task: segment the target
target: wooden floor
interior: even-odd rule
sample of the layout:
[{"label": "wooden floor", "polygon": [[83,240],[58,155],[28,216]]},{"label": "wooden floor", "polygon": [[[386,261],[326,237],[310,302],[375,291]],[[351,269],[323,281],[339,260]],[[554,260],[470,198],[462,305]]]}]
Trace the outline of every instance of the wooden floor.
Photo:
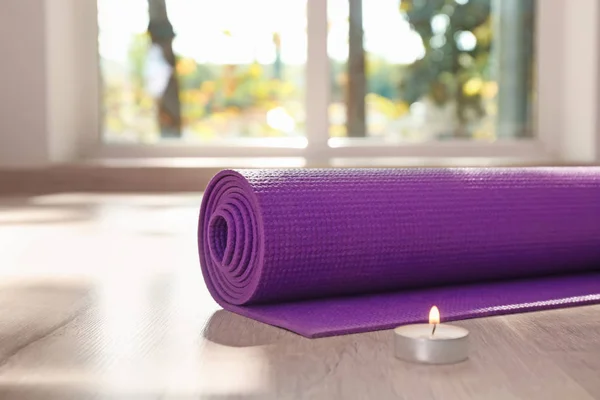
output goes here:
[{"label": "wooden floor", "polygon": [[219,310],[205,289],[198,265],[195,235],[200,195],[98,195],[66,194],[25,198],[0,198],[0,399],[340,399],[548,399],[573,400],[600,399],[600,307],[587,307],[467,321],[459,323],[472,331],[472,349],[469,361],[455,366],[432,367],[408,364],[394,359],[390,331],[311,340]]}]

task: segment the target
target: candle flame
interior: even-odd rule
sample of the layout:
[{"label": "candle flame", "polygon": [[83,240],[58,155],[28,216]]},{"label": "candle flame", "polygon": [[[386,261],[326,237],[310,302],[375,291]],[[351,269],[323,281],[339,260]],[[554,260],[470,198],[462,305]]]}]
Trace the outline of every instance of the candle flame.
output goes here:
[{"label": "candle flame", "polygon": [[429,316],[429,323],[432,324],[439,324],[440,322],[440,314],[439,310],[437,306],[433,306],[430,311]]}]

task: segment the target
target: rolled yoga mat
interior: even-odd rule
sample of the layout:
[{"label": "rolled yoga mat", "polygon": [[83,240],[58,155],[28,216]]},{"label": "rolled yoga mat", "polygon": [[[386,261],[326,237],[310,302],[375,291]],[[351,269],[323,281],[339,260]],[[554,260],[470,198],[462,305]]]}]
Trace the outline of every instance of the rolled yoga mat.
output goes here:
[{"label": "rolled yoga mat", "polygon": [[199,256],[205,283],[215,300],[227,310],[310,337],[318,337],[390,328],[403,324],[427,321],[429,308],[435,304],[441,309],[443,321],[485,316],[600,303],[600,168],[570,168],[431,169],[306,169],[221,171],[209,182],[202,201],[199,223]]}]

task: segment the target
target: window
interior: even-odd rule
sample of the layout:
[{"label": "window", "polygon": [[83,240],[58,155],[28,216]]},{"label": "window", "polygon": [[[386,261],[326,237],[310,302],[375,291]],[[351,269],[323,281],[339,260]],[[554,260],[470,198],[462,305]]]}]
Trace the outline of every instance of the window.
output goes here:
[{"label": "window", "polygon": [[304,83],[306,56],[306,0],[292,0],[284,2],[272,0],[243,1],[225,0],[217,2],[206,0],[133,0],[125,2],[118,0],[99,0],[99,47],[104,88],[105,138],[109,141],[153,142],[159,139],[174,138],[187,141],[213,142],[222,139],[255,138],[302,138],[304,130]]},{"label": "window", "polygon": [[403,141],[418,141],[445,140],[454,138],[493,139],[499,136],[520,137],[531,135],[531,119],[533,84],[534,38],[534,6],[532,0],[506,1],[478,0],[384,0],[380,1],[330,0],[328,11],[330,27],[328,41],[333,70],[332,103],[330,107],[330,133],[332,137],[381,137]]},{"label": "window", "polygon": [[[545,3],[533,0],[383,0],[370,2],[358,0],[255,0],[224,0],[216,3],[205,0],[98,0],[100,70],[102,75],[103,141],[110,149],[126,142],[135,146],[125,155],[136,155],[135,145],[145,144],[143,155],[252,156],[300,156],[322,160],[340,157],[505,156],[526,157],[550,147],[542,142],[552,120],[550,108],[559,104],[548,96],[549,81],[560,74],[559,68],[549,67],[549,61],[560,61],[560,53],[550,55],[552,18],[561,18],[557,0]],[[552,13],[540,13],[543,4]],[[164,145],[176,143],[177,151]],[[540,56],[540,43],[546,54]]]}]

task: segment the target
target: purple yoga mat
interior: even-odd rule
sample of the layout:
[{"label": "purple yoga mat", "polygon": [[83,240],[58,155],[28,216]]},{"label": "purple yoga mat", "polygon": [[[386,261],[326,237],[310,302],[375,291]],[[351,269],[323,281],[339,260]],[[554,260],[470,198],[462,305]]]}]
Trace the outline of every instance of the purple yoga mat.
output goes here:
[{"label": "purple yoga mat", "polygon": [[199,223],[199,250],[202,272],[210,293],[224,309],[310,337],[316,337],[391,328],[402,324],[426,321],[430,307],[434,304],[440,308],[443,321],[596,303],[600,303],[600,168],[575,168],[405,169],[306,169],[221,171],[210,182],[203,197]]}]

